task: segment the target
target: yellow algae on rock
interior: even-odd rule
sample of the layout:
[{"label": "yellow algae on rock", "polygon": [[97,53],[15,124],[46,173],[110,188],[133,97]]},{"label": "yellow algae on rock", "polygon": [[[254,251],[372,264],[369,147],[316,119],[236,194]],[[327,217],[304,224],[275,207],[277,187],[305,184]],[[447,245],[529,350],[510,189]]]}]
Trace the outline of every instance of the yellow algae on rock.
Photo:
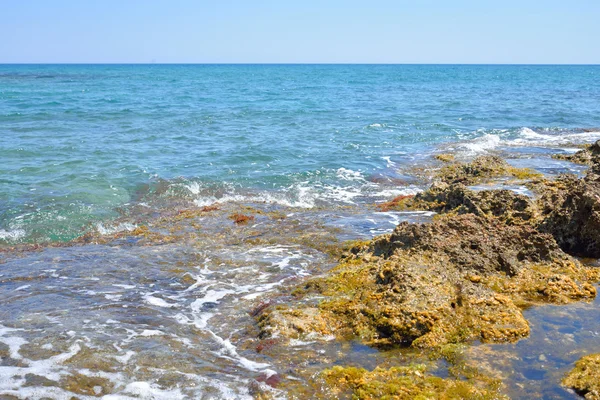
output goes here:
[{"label": "yellow algae on rock", "polygon": [[596,400],[600,399],[600,354],[593,354],[584,357],[577,361],[573,370],[569,372],[562,382],[566,386],[572,388],[587,399],[592,400]]},{"label": "yellow algae on rock", "polygon": [[444,216],[428,224],[400,223],[392,234],[379,237],[368,244],[362,243],[348,252],[345,259],[326,276],[311,280],[293,293],[298,297],[321,299],[314,305],[282,306],[272,310],[266,309],[260,318],[262,333],[267,336],[277,333],[290,337],[298,337],[309,333],[334,334],[339,337],[357,337],[367,344],[380,347],[394,346],[435,347],[445,344],[479,340],[486,342],[514,342],[529,334],[529,326],[522,314],[520,306],[534,302],[562,303],[593,298],[597,292],[590,283],[599,275],[561,251],[551,235],[541,233],[528,225],[508,225],[496,220],[465,214],[454,216]]},{"label": "yellow algae on rock", "polygon": [[445,379],[427,374],[424,365],[413,365],[406,367],[394,367],[387,369],[379,368],[369,371],[360,368],[335,366],[322,372],[321,376],[331,393],[331,398],[348,398],[369,400],[374,399],[411,399],[503,399],[507,397],[499,395],[494,387],[479,387],[469,382],[456,379]]},{"label": "yellow algae on rock", "polygon": [[518,179],[528,179],[542,175],[533,170],[525,168],[517,168],[510,165],[503,158],[496,156],[490,155],[488,156],[479,156],[469,163],[459,163],[447,165],[443,167],[435,174],[434,178],[438,180],[449,184],[458,183],[469,185],[480,183],[487,180],[498,178],[511,176]]}]

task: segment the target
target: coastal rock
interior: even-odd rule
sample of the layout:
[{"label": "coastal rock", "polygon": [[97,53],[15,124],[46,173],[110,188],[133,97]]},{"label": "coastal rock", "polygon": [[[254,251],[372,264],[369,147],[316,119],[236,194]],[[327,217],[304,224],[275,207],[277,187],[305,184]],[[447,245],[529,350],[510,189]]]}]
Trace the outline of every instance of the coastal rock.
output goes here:
[{"label": "coastal rock", "polygon": [[434,211],[440,213],[451,213],[462,214],[470,213],[484,217],[501,217],[505,223],[518,224],[532,220],[536,215],[536,209],[534,203],[526,196],[505,189],[474,191],[461,184],[450,184],[438,182],[431,185],[429,189],[412,197],[406,197],[395,202],[395,209],[414,209]]},{"label": "coastal rock", "polygon": [[563,175],[554,182],[546,184],[542,191],[539,202],[543,220],[539,226],[540,230],[550,233],[554,236],[557,242],[564,251],[577,256],[599,258],[600,254],[600,176],[592,168],[585,178],[579,179],[572,175]]},{"label": "coastal rock", "polygon": [[507,225],[500,221],[483,218],[473,214],[465,214],[460,216],[442,218],[430,224],[411,224],[404,222],[398,225],[389,237],[383,237],[373,240],[370,250],[375,255],[389,257],[399,250],[417,254],[427,252],[431,252],[448,257],[449,261],[462,271],[481,274],[490,274],[500,272],[512,277],[525,267],[525,262],[546,263],[565,261],[569,259],[560,249],[550,234],[539,233],[529,225],[519,226]]},{"label": "coastal rock", "polygon": [[477,184],[483,181],[502,177],[511,176],[520,179],[525,179],[541,175],[530,169],[518,168],[512,166],[500,157],[491,155],[479,156],[469,163],[456,163],[444,166],[435,174],[435,179],[449,184],[460,183],[467,185]]},{"label": "coastal rock", "polygon": [[591,145],[588,145],[583,149],[573,154],[554,154],[552,157],[556,159],[564,160],[579,164],[590,165],[594,163],[594,158],[600,156],[600,140]]},{"label": "coastal rock", "polygon": [[585,177],[581,179],[569,174],[561,175],[555,181],[536,177],[527,184],[539,197],[535,201],[528,197],[509,190],[488,190],[474,191],[465,186],[463,182],[471,183],[506,174],[515,170],[498,157],[492,156],[479,157],[469,164],[454,164],[441,169],[435,182],[426,190],[414,196],[401,196],[378,206],[383,210],[426,210],[449,214],[471,214],[488,218],[495,218],[508,225],[528,224],[538,230],[552,235],[562,250],[575,256],[600,258],[600,140],[586,150],[590,157],[591,167]]},{"label": "coastal rock", "polygon": [[596,400],[600,399],[600,354],[593,354],[584,357],[577,361],[574,369],[568,373],[566,377],[562,380],[563,385],[574,389],[579,394],[590,400]]},{"label": "coastal rock", "polygon": [[325,299],[316,306],[283,307],[265,312],[260,319],[262,334],[298,337],[313,332],[351,338],[355,337],[372,346],[408,346],[428,348],[477,339],[486,342],[513,342],[528,335],[529,327],[518,305],[534,301],[561,303],[595,297],[596,290],[588,281],[598,278],[577,262],[562,252],[551,235],[538,232],[529,225],[509,225],[472,214],[441,216],[429,224],[401,223],[392,234],[379,237],[370,243],[356,245],[328,277],[313,279],[294,294],[307,299],[311,295]]},{"label": "coastal rock", "polygon": [[439,154],[436,154],[434,158],[439,161],[441,161],[447,163],[455,161],[455,157],[453,154],[447,153],[443,153]]}]

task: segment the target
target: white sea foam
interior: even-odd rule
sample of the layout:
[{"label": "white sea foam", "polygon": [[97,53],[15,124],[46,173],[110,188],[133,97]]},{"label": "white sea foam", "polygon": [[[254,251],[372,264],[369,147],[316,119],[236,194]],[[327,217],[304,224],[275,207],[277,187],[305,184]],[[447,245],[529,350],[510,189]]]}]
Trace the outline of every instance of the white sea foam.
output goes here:
[{"label": "white sea foam", "polygon": [[19,366],[6,366],[0,367],[0,395],[12,395],[22,399],[39,398],[68,399],[72,398],[73,394],[58,388],[46,387],[26,387],[24,377],[29,374],[41,376],[53,381],[58,381],[68,373],[62,364],[77,354],[82,349],[78,342],[73,343],[67,352],[56,355],[47,359],[35,360],[26,359],[18,353],[20,346],[26,343],[22,338],[17,338],[20,339],[1,337],[2,341],[8,340],[9,344],[10,357],[20,361]]},{"label": "white sea foam", "polygon": [[406,188],[396,189],[384,189],[379,191],[374,194],[374,197],[378,197],[387,199],[395,197],[402,195],[415,195],[423,191],[421,188],[411,186]]},{"label": "white sea foam", "polygon": [[120,223],[114,226],[106,226],[101,223],[96,223],[96,230],[102,235],[108,235],[126,231],[132,231],[136,229],[137,225],[125,222],[126,223]]},{"label": "white sea foam", "polygon": [[386,167],[388,168],[392,168],[398,165],[395,162],[391,161],[391,156],[382,156],[384,157],[380,157],[385,161],[386,161]]},{"label": "white sea foam", "polygon": [[16,229],[7,231],[2,229],[0,229],[0,240],[8,240],[15,241],[20,239],[26,236],[26,234],[25,230],[21,229]]},{"label": "white sea foam", "polygon": [[363,181],[365,180],[361,172],[357,171],[354,171],[350,169],[343,168],[339,168],[336,172],[337,177],[343,180],[350,181]]},{"label": "white sea foam", "polygon": [[594,131],[575,133],[562,133],[558,134],[544,133],[537,132],[527,127],[522,127],[519,132],[519,138],[507,141],[506,143],[510,145],[537,145],[541,146],[548,145],[553,146],[569,144],[582,144],[591,142],[600,139],[600,131]]},{"label": "white sea foam", "polygon": [[[225,193],[217,195],[204,193],[199,188],[199,184],[193,182],[184,186],[195,197],[193,201],[196,206],[201,207],[217,203],[236,202],[256,202],[276,204],[288,207],[309,209],[314,207],[320,202],[329,202],[334,201],[349,204],[355,204],[357,198],[373,192],[377,185],[366,180],[362,172],[342,167],[334,171],[335,179],[323,181],[319,180],[313,181],[307,180],[294,183],[286,187],[282,187],[278,190],[268,190],[244,193],[239,193],[237,189],[232,187]],[[319,171],[314,175],[321,175]]]},{"label": "white sea foam", "polygon": [[191,182],[188,184],[184,185],[193,195],[197,195],[200,193],[201,189],[200,184],[197,182]]},{"label": "white sea foam", "polygon": [[238,354],[237,349],[228,339],[223,339],[209,330],[210,335],[221,345],[221,348],[218,353],[219,353],[221,357],[224,357],[236,362],[243,367],[249,370],[254,371],[259,371],[264,370],[270,366],[270,364],[264,363],[255,362],[248,359]]},{"label": "white sea foam", "polygon": [[307,346],[315,343],[315,341],[305,341],[297,339],[290,339],[289,344],[289,345],[294,347],[299,346]]},{"label": "white sea foam", "polygon": [[[166,400],[173,400],[182,399],[186,397],[181,391],[180,389],[165,390],[160,388],[157,384],[150,384],[152,383],[138,381],[136,382],[129,383],[122,392],[122,394],[112,395],[107,395],[102,398],[105,400],[122,400],[139,399]],[[127,395],[135,396],[131,397]]]},{"label": "white sea foam", "polygon": [[156,336],[160,336],[164,335],[164,332],[157,330],[143,330],[139,335],[139,336],[146,337]]},{"label": "white sea foam", "polygon": [[0,342],[1,342],[8,346],[9,350],[9,354],[12,359],[18,360],[23,358],[19,353],[21,346],[29,342],[24,339],[16,336],[9,336],[7,337],[0,337]]},{"label": "white sea foam", "polygon": [[205,297],[195,300],[191,305],[191,307],[194,312],[199,313],[204,304],[209,303],[216,303],[223,298],[229,294],[235,293],[235,290],[223,289],[221,290],[208,290],[204,296]]},{"label": "white sea foam", "polygon": [[176,307],[177,305],[178,304],[169,303],[162,299],[157,297],[152,296],[151,294],[148,294],[144,296],[144,300],[149,304],[159,307],[168,308]]},{"label": "white sea foam", "polygon": [[469,155],[475,155],[488,152],[498,147],[501,143],[501,139],[498,135],[490,134],[485,134],[485,135],[470,141],[458,144],[457,147],[459,151],[461,150],[465,152]]}]

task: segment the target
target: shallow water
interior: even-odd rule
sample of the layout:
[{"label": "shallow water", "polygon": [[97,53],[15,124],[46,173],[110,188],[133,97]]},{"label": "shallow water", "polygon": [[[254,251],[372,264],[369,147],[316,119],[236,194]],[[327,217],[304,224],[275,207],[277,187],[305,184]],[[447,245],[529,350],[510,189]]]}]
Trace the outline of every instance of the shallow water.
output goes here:
[{"label": "shallow water", "polygon": [[488,373],[501,378],[506,386],[505,392],[513,398],[572,399],[581,398],[572,391],[561,386],[560,382],[573,367],[576,360],[586,355],[599,352],[600,346],[600,299],[596,298],[593,302],[557,306],[549,305],[534,307],[524,312],[525,317],[531,324],[531,336],[514,344],[490,345],[480,345],[467,350],[469,362]]},{"label": "shallow water", "polygon": [[[339,246],[339,239],[372,237],[373,230],[391,230],[399,220],[426,219],[425,213],[371,212],[369,216],[348,210],[334,217],[332,211],[309,212],[286,208],[273,209],[268,205],[243,206],[229,204],[220,209],[177,220],[177,215],[155,221],[156,231],[168,231],[177,239],[162,245],[160,239],[146,241],[123,231],[105,243],[42,248],[36,251],[8,252],[0,265],[0,319],[0,394],[26,398],[46,396],[69,399],[73,394],[111,398],[248,398],[258,390],[284,394],[262,382],[292,378],[307,379],[306,375],[283,369],[277,356],[266,356],[258,352],[253,311],[270,301],[285,301],[284,293],[303,279],[324,272],[333,265],[334,259],[326,253],[329,246]],[[236,225],[229,218],[230,213],[242,210],[256,217],[248,225]],[[324,353],[347,352],[350,360],[357,357],[354,351],[343,350],[343,345],[334,342]]]}]

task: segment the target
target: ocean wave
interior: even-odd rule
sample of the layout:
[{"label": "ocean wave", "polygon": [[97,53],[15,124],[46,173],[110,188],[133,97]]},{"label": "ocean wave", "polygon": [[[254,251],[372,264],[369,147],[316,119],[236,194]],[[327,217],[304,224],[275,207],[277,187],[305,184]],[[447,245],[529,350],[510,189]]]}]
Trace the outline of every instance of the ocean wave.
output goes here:
[{"label": "ocean wave", "polygon": [[[554,148],[562,146],[573,146],[590,143],[600,139],[600,130],[589,130],[546,128],[533,129],[528,127],[522,127],[517,129],[483,129],[472,132],[468,134],[458,134],[464,141],[448,144],[444,146],[444,151],[451,151],[457,153],[458,158],[459,156],[471,157],[492,152],[501,147],[550,147]],[[476,138],[472,138],[475,134]]]},{"label": "ocean wave", "polygon": [[544,133],[539,132],[527,127],[522,127],[517,134],[520,136],[514,139],[505,141],[505,143],[509,145],[528,146],[536,145],[537,146],[555,146],[575,144],[583,144],[592,142],[600,139],[600,131],[585,131],[581,132],[565,131],[558,131],[552,135],[549,130],[543,131]]},{"label": "ocean wave", "polygon": [[21,229],[16,229],[7,231],[7,230],[0,229],[0,240],[13,241],[17,241],[25,237],[27,235],[26,234],[25,230]]},{"label": "ocean wave", "polygon": [[[277,190],[269,191],[265,190],[261,191],[248,191],[244,193],[232,193],[217,195],[199,195],[192,201],[195,205],[201,207],[217,203],[236,202],[250,202],[269,203],[287,207],[310,209],[322,205],[334,203],[350,205],[358,204],[359,199],[377,198],[382,196],[375,183],[366,182],[355,185],[341,185],[305,182],[296,184]],[[361,176],[360,181],[365,180]]]},{"label": "ocean wave", "polygon": [[365,181],[365,179],[363,175],[360,171],[356,171],[341,167],[343,168],[339,168],[336,172],[336,176],[341,179],[343,180],[352,181]]},{"label": "ocean wave", "polygon": [[482,136],[471,141],[457,144],[457,149],[460,151],[472,154],[486,153],[496,148],[501,144],[502,140],[498,135],[492,134],[486,134]]},{"label": "ocean wave", "polygon": [[97,231],[102,235],[108,235],[128,231],[132,231],[136,229],[137,225],[128,222],[120,223],[116,225],[112,226],[106,226],[102,223],[98,222],[95,227]]},{"label": "ocean wave", "polygon": [[270,189],[246,188],[226,183],[218,184],[195,181],[180,182],[172,184],[186,190],[181,195],[185,198],[189,198],[197,207],[207,206],[215,203],[238,202],[251,202],[270,203],[288,207],[309,209],[321,205],[334,203],[345,204],[357,204],[359,199],[379,197],[380,184],[367,181],[363,172],[341,167],[336,170],[320,171],[314,174],[307,176],[288,177],[287,179],[299,181]]}]

